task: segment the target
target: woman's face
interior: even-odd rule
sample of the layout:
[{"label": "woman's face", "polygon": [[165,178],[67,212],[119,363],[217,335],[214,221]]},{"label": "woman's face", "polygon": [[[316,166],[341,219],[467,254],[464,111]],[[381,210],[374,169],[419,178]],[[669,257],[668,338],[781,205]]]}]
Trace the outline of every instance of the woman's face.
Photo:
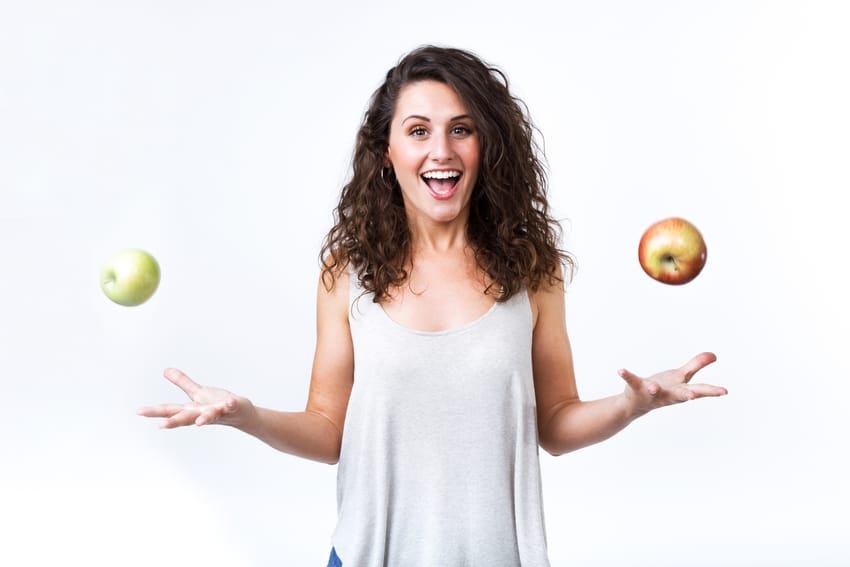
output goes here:
[{"label": "woman's face", "polygon": [[405,85],[400,92],[391,124],[387,156],[400,185],[410,226],[423,226],[456,222],[465,224],[468,218],[469,203],[479,170],[480,148],[476,126],[463,103],[452,88],[441,82],[426,80]]}]

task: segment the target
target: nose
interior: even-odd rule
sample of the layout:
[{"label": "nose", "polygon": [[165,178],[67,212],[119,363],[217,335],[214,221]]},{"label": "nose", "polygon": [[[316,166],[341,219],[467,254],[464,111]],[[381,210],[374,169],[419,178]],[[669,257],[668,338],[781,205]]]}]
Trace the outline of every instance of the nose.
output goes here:
[{"label": "nose", "polygon": [[432,142],[430,153],[431,159],[437,162],[443,162],[449,160],[453,155],[453,150],[450,136],[446,133],[434,133],[431,138]]}]

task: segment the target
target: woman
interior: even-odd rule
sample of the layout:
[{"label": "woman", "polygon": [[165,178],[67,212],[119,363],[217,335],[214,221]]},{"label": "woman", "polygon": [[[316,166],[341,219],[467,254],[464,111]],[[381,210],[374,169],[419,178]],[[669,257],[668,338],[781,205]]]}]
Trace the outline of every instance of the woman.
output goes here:
[{"label": "woman", "polygon": [[357,137],[351,177],[344,188],[321,253],[322,267],[317,296],[317,340],[308,399],[304,412],[281,412],[256,406],[243,397],[198,384],[174,368],[164,375],[187,393],[192,402],[142,408],[141,415],[164,418],[164,428],[215,423],[234,426],[287,453],[338,465],[338,518],[329,565],[363,566],[548,566],[537,447],[558,455],[607,439],[652,409],[701,397],[725,395],[723,387],[689,383],[695,373],[716,359],[712,353],[700,353],[680,368],[642,378],[622,369],[623,393],[589,402],[579,399],[565,320],[564,287],[574,262],[559,246],[559,227],[549,213],[545,172],[525,105],[511,94],[506,76],[468,51],[426,45],[404,56],[373,95]]}]

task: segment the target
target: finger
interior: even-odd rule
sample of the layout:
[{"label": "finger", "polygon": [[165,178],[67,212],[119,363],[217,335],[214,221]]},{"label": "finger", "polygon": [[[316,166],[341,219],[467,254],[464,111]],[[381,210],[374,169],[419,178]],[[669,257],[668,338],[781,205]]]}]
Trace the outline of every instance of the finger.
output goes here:
[{"label": "finger", "polygon": [[201,386],[195,382],[180,370],[173,368],[169,368],[164,371],[164,376],[170,381],[182,390],[192,399]]},{"label": "finger", "polygon": [[199,411],[195,408],[191,408],[178,413],[164,420],[160,423],[160,427],[164,429],[171,429],[179,427],[188,426],[194,424],[197,418]]},{"label": "finger", "polygon": [[236,401],[232,397],[222,402],[214,405],[200,412],[200,413],[194,421],[195,425],[200,426],[216,422],[225,414],[232,413],[235,411]]},{"label": "finger", "polygon": [[213,423],[218,420],[221,414],[221,409],[216,407],[215,408],[211,408],[201,412],[194,421],[194,425],[200,426]]},{"label": "finger", "polygon": [[694,398],[723,396],[728,394],[728,390],[723,387],[706,384],[692,384],[688,386],[689,391],[693,393]]},{"label": "finger", "polygon": [[679,369],[683,372],[686,382],[690,380],[698,371],[717,360],[716,354],[709,352],[704,352],[695,356]]},{"label": "finger", "polygon": [[659,389],[658,385],[653,382],[647,382],[640,377],[626,369],[620,369],[618,372],[619,376],[623,379],[632,390],[639,391],[644,388],[646,388],[650,395],[656,395]]},{"label": "finger", "polygon": [[138,409],[136,414],[146,417],[170,417],[177,414],[185,409],[184,404],[160,404],[153,406],[146,406]]}]

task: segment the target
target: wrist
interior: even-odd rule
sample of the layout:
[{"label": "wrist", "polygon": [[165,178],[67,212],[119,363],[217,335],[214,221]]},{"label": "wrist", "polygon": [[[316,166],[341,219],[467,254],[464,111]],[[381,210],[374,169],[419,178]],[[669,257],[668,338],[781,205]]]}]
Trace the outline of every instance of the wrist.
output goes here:
[{"label": "wrist", "polygon": [[649,410],[642,406],[628,388],[620,396],[620,407],[621,415],[625,425],[629,424],[633,421],[646,414]]},{"label": "wrist", "polygon": [[246,433],[253,435],[257,435],[261,427],[261,418],[260,420],[258,409],[249,399],[240,397],[235,400],[235,410],[230,421],[227,424]]}]

